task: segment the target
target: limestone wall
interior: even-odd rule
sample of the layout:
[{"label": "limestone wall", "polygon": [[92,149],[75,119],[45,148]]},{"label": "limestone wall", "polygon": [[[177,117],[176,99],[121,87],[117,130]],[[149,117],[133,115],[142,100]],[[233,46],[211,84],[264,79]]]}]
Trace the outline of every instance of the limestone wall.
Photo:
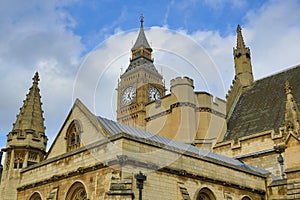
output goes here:
[{"label": "limestone wall", "polygon": [[213,152],[220,154],[225,155],[229,157],[237,157],[244,162],[251,165],[268,170],[276,176],[281,177],[280,165],[277,160],[279,154],[275,152],[274,146],[278,143],[278,136],[275,136],[271,130],[269,131],[263,132],[240,138],[237,142],[233,141],[229,141],[217,143],[213,148]]},{"label": "limestone wall", "polygon": [[81,139],[81,146],[86,146],[98,140],[101,140],[105,138],[105,134],[99,125],[95,116],[91,113],[87,109],[83,104],[78,101],[76,101],[68,117],[62,127],[50,149],[47,156],[48,159],[51,158],[55,157],[67,152],[67,131],[71,123],[75,120],[77,120],[82,131],[80,135]]},{"label": "limestone wall", "polygon": [[[37,165],[29,167],[22,171],[22,177],[18,193],[18,199],[27,199],[35,192],[39,192],[43,199],[47,198],[55,189],[59,199],[64,199],[67,192],[73,183],[78,181],[85,185],[89,199],[109,199],[111,200],[122,199],[122,194],[107,195],[113,189],[117,189],[120,185],[112,188],[113,181],[132,180],[132,185],[129,181],[129,186],[137,199],[138,193],[133,175],[141,171],[147,175],[143,192],[143,199],[182,199],[182,188],[187,191],[191,199],[195,199],[201,188],[209,188],[218,199],[222,199],[228,196],[234,199],[241,199],[245,194],[253,199],[260,199],[266,189],[264,176],[223,162],[202,157],[186,152],[142,139],[124,135],[121,135],[113,139],[111,143],[95,144],[94,148],[90,148],[86,150],[81,149],[46,160]],[[130,195],[127,194],[126,199],[130,199]],[[117,156],[123,155],[121,158]]]}]

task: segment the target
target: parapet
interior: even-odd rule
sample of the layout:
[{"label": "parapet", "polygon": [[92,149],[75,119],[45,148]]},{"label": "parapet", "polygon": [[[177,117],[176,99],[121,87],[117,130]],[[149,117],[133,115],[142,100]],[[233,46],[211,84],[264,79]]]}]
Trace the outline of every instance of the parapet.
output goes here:
[{"label": "parapet", "polygon": [[170,88],[172,91],[172,87],[173,88],[180,85],[184,85],[189,86],[193,88],[194,88],[194,86],[193,79],[192,79],[188,77],[176,77],[176,78],[171,80],[170,83]]}]

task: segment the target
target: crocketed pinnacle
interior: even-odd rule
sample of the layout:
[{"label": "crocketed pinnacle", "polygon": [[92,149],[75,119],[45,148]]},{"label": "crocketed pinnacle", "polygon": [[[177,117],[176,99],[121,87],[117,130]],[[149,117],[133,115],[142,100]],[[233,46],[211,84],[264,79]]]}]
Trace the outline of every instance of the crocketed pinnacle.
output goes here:
[{"label": "crocketed pinnacle", "polygon": [[299,126],[299,121],[300,117],[298,107],[295,100],[294,99],[292,93],[292,88],[289,83],[289,81],[286,81],[285,88],[286,93],[287,97],[286,103],[285,120],[285,121],[287,125],[292,125],[292,128],[296,131],[298,131],[300,127]]},{"label": "crocketed pinnacle", "polygon": [[151,51],[152,51],[152,49],[149,44],[147,40],[146,36],[144,32],[144,28],[143,24],[144,20],[143,20],[144,18],[142,14],[140,18],[140,24],[141,22],[140,27],[139,34],[135,43],[131,50],[132,51],[136,50],[142,47]]},{"label": "crocketed pinnacle", "polygon": [[242,34],[242,31],[240,30],[242,30],[240,25],[238,25],[237,28],[237,47],[235,48],[239,49],[244,48],[246,47],[244,41]]},{"label": "crocketed pinnacle", "polygon": [[29,130],[33,131],[37,133],[44,133],[45,131],[44,122],[41,99],[40,92],[40,90],[38,86],[39,78],[38,72],[36,72],[33,78],[33,84],[31,88],[30,88],[22,107],[20,108],[20,112],[17,116],[16,122],[14,123],[12,132],[15,132]]}]

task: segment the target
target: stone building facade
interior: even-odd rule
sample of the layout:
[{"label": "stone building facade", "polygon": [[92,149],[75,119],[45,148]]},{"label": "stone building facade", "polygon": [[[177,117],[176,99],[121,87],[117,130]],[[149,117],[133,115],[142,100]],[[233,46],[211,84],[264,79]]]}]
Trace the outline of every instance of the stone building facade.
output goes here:
[{"label": "stone building facade", "polygon": [[300,160],[298,155],[300,150],[299,135],[300,128],[299,119],[300,86],[299,81],[300,65],[260,80],[253,79],[250,50],[245,44],[240,25],[237,29],[237,44],[233,51],[235,68],[235,78],[226,99],[215,98],[207,92],[194,91],[193,79],[186,77],[178,77],[171,80],[170,94],[166,94],[163,78],[154,65],[152,50],[145,35],[142,17],[139,34],[131,52],[130,64],[125,72],[121,75],[118,85],[117,122],[94,115],[78,98],[74,104],[49,150],[46,152],[47,139],[45,132],[43,113],[38,84],[39,78],[37,72],[34,76],[33,82],[11,132],[7,135],[7,146],[1,150],[6,152],[0,187],[0,198],[7,200],[62,200],[89,199],[124,200],[141,199],[212,200],[220,199],[233,200],[300,199]]}]

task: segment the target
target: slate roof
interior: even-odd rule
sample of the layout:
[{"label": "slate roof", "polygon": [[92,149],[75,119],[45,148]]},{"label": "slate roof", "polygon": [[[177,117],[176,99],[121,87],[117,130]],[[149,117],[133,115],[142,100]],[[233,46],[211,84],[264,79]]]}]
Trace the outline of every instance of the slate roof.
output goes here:
[{"label": "slate roof", "polygon": [[232,165],[242,167],[242,168],[257,172],[258,173],[264,174],[268,174],[270,172],[269,171],[248,165],[237,159],[232,158],[217,154],[207,150],[203,149],[190,145],[173,140],[157,135],[151,133],[134,127],[123,125],[111,120],[100,117],[97,117],[98,120],[107,131],[112,135],[116,135],[121,133],[125,133],[129,135],[155,142],[165,145],[194,154],[198,155],[200,157],[206,157],[206,158],[218,161]]},{"label": "slate roof", "polygon": [[139,32],[139,34],[135,43],[131,50],[134,51],[132,50],[136,50],[140,48],[141,47],[145,47],[143,48],[150,49],[152,52],[152,49],[149,44],[146,38],[146,35],[145,35],[143,26],[141,25]]},{"label": "slate roof", "polygon": [[249,90],[240,97],[228,122],[227,127],[227,132],[224,138],[224,141],[232,140],[236,140],[241,137],[273,129],[278,134],[278,128],[283,125],[285,114],[285,105],[286,101],[285,86],[287,79],[292,87],[292,93],[297,103],[298,107],[300,107],[300,65],[295,67],[276,74],[256,81],[250,86]]}]

